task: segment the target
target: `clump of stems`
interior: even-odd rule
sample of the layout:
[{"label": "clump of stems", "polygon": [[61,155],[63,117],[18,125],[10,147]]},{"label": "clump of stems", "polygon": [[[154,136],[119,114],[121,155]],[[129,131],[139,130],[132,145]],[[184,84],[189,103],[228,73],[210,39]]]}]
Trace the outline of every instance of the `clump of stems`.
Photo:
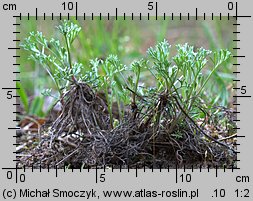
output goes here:
[{"label": "clump of stems", "polygon": [[[221,65],[229,59],[232,54],[226,50],[211,51],[200,48],[195,51],[193,46],[186,44],[176,46],[177,53],[173,56],[170,55],[171,47],[166,40],[159,43],[154,47],[149,48],[147,52],[147,57],[134,62],[128,67],[122,64],[119,58],[115,55],[110,55],[105,60],[91,59],[89,67],[84,68],[82,64],[77,62],[73,62],[71,55],[72,45],[82,28],[71,22],[66,20],[61,24],[57,28],[63,37],[63,41],[56,39],[52,38],[49,40],[40,32],[31,32],[28,38],[22,43],[22,47],[30,52],[30,58],[42,65],[44,67],[55,84],[60,96],[68,90],[72,83],[84,82],[89,84],[98,93],[103,92],[108,109],[111,127],[114,127],[115,118],[113,112],[114,104],[119,114],[118,121],[122,122],[126,111],[125,106],[130,104],[134,115],[132,116],[136,119],[137,111],[140,113],[147,109],[147,105],[158,104],[153,107],[157,107],[156,114],[152,117],[157,124],[162,120],[163,107],[168,107],[168,102],[171,106],[170,107],[172,130],[175,125],[182,120],[182,114],[177,105],[177,101],[188,115],[192,111],[196,111],[203,100],[205,95],[203,91],[213,75]],[[148,71],[151,73],[156,84],[153,86],[142,77],[142,71]],[[151,98],[157,93],[160,97],[158,102]],[[206,75],[204,70],[207,66],[211,69],[209,74]],[[61,45],[64,41],[65,45]]]}]

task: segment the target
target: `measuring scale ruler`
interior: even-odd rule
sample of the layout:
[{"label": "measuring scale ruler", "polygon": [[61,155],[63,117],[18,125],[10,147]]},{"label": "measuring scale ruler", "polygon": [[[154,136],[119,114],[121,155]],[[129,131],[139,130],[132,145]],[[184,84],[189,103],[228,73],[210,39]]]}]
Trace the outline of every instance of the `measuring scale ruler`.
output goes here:
[{"label": "measuring scale ruler", "polygon": [[[187,1],[143,1],[118,1],[114,0],[102,1],[48,1],[22,0],[20,1],[4,1],[0,2],[2,32],[1,30],[1,40],[2,69],[1,78],[1,123],[2,127],[1,154],[1,200],[8,200],[80,200],[84,199],[91,200],[220,200],[252,200],[252,162],[251,158],[253,138],[251,134],[252,115],[253,111],[251,79],[252,72],[251,63],[251,48],[253,31],[251,12],[252,4],[251,0],[243,1],[205,1],[201,0]],[[93,33],[89,29],[94,29],[94,35],[100,43],[99,50],[92,50],[90,54],[85,56],[86,62],[97,57],[104,61],[106,56],[115,53],[125,55],[132,53],[133,59],[137,53],[145,57],[147,48],[155,45],[154,40],[161,41],[164,35],[172,45],[187,42],[195,48],[205,47],[217,49],[226,48],[232,53],[230,65],[230,75],[223,73],[220,79],[230,80],[229,86],[222,86],[234,93],[227,95],[229,100],[234,100],[230,104],[234,121],[233,136],[229,136],[226,140],[233,139],[233,149],[236,156],[229,165],[205,164],[192,164],[172,163],[156,165],[148,165],[136,163],[135,166],[122,165],[88,166],[81,166],[77,168],[70,165],[66,166],[34,165],[20,165],[20,150],[27,149],[28,145],[20,143],[20,138],[24,135],[34,135],[34,133],[23,133],[22,129],[26,126],[21,124],[25,113],[21,111],[25,107],[23,103],[27,102],[27,109],[39,107],[40,99],[33,103],[29,100],[22,100],[22,89],[33,84],[34,96],[40,95],[41,91],[52,84],[47,80],[43,83],[39,77],[44,69],[35,65],[35,70],[26,71],[28,55],[21,45],[30,32],[39,30],[48,36],[58,37],[55,27],[66,19],[83,26],[87,33]],[[107,45],[112,44],[111,40],[120,40],[109,34],[109,30],[114,29],[128,32],[128,37],[122,37],[117,50],[110,52],[114,47],[110,49]],[[133,36],[137,37],[135,46],[128,46]],[[143,28],[141,35],[131,35],[134,31]],[[104,28],[95,28],[99,21],[103,23]],[[97,47],[87,43],[83,51],[87,48]],[[74,50],[77,55],[77,60],[83,56]],[[90,38],[90,43],[94,42],[95,38]],[[213,136],[218,142],[220,137]]]}]

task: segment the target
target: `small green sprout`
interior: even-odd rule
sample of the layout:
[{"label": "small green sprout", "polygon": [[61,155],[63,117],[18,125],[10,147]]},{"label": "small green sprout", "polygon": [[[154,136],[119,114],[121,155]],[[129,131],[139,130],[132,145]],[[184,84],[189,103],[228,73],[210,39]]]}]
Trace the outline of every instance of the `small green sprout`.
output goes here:
[{"label": "small green sprout", "polygon": [[61,41],[56,39],[52,38],[48,40],[41,32],[31,32],[21,45],[24,49],[30,52],[30,56],[29,58],[42,65],[46,70],[54,82],[60,95],[62,95],[63,91],[69,87],[72,82],[79,78],[79,74],[82,68],[83,68],[82,64],[78,63],[72,63],[71,56],[71,45],[77,36],[81,29],[81,28],[71,22],[64,20],[62,24],[57,27],[60,32],[63,36],[65,41],[65,46],[61,45]]}]

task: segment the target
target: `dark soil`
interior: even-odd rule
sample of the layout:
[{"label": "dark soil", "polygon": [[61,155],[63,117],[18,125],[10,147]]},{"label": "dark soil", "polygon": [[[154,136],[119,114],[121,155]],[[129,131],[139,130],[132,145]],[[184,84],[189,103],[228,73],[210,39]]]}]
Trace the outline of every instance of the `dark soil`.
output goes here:
[{"label": "dark soil", "polygon": [[[146,104],[145,102],[135,105],[131,105],[126,111],[124,119],[120,121],[119,125],[113,128],[111,125],[106,102],[85,83],[80,83],[73,86],[60,100],[63,106],[61,112],[56,118],[51,120],[39,129],[39,134],[34,133],[27,131],[21,134],[23,138],[19,139],[27,148],[21,148],[21,155],[17,158],[20,159],[17,166],[32,166],[35,168],[52,168],[56,166],[59,168],[67,167],[78,168],[114,166],[116,168],[131,168],[140,167],[159,168],[176,167],[196,167],[200,166],[205,167],[209,166],[214,167],[225,167],[237,166],[234,162],[236,158],[235,149],[235,136],[219,125],[215,125],[214,122],[204,122],[199,123],[192,120],[183,110],[178,102],[166,94],[159,94]],[[221,118],[232,119],[232,111],[224,109],[221,113]],[[181,112],[183,120],[179,121],[175,121],[176,115]],[[176,104],[172,108],[172,103]]]}]

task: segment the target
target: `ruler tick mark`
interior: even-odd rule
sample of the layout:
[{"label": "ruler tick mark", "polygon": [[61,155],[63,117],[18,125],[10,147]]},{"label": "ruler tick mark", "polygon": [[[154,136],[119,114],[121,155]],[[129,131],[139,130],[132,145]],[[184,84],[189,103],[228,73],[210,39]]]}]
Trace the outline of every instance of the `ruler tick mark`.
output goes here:
[{"label": "ruler tick mark", "polygon": [[235,55],[232,57],[237,58],[245,58],[245,56],[241,55],[237,56],[239,55]]},{"label": "ruler tick mark", "polygon": [[178,183],[178,169],[176,164],[175,172],[176,170],[176,175],[175,173],[176,179],[176,183]]},{"label": "ruler tick mark", "polygon": [[78,4],[79,3],[75,2],[75,18],[77,21],[78,17]]},{"label": "ruler tick mark", "polygon": [[250,95],[246,96],[245,94],[245,96],[241,95],[234,95],[233,97],[246,98],[250,98],[251,96]]},{"label": "ruler tick mark", "polygon": [[11,47],[7,49],[15,50],[19,50],[21,48],[15,47]]},{"label": "ruler tick mark", "polygon": [[3,88],[1,89],[8,90],[19,90],[21,88],[15,87],[11,88]]},{"label": "ruler tick mark", "polygon": [[155,7],[156,11],[155,9],[156,13],[156,19],[157,21],[158,11],[158,3],[156,1],[156,9]]}]

